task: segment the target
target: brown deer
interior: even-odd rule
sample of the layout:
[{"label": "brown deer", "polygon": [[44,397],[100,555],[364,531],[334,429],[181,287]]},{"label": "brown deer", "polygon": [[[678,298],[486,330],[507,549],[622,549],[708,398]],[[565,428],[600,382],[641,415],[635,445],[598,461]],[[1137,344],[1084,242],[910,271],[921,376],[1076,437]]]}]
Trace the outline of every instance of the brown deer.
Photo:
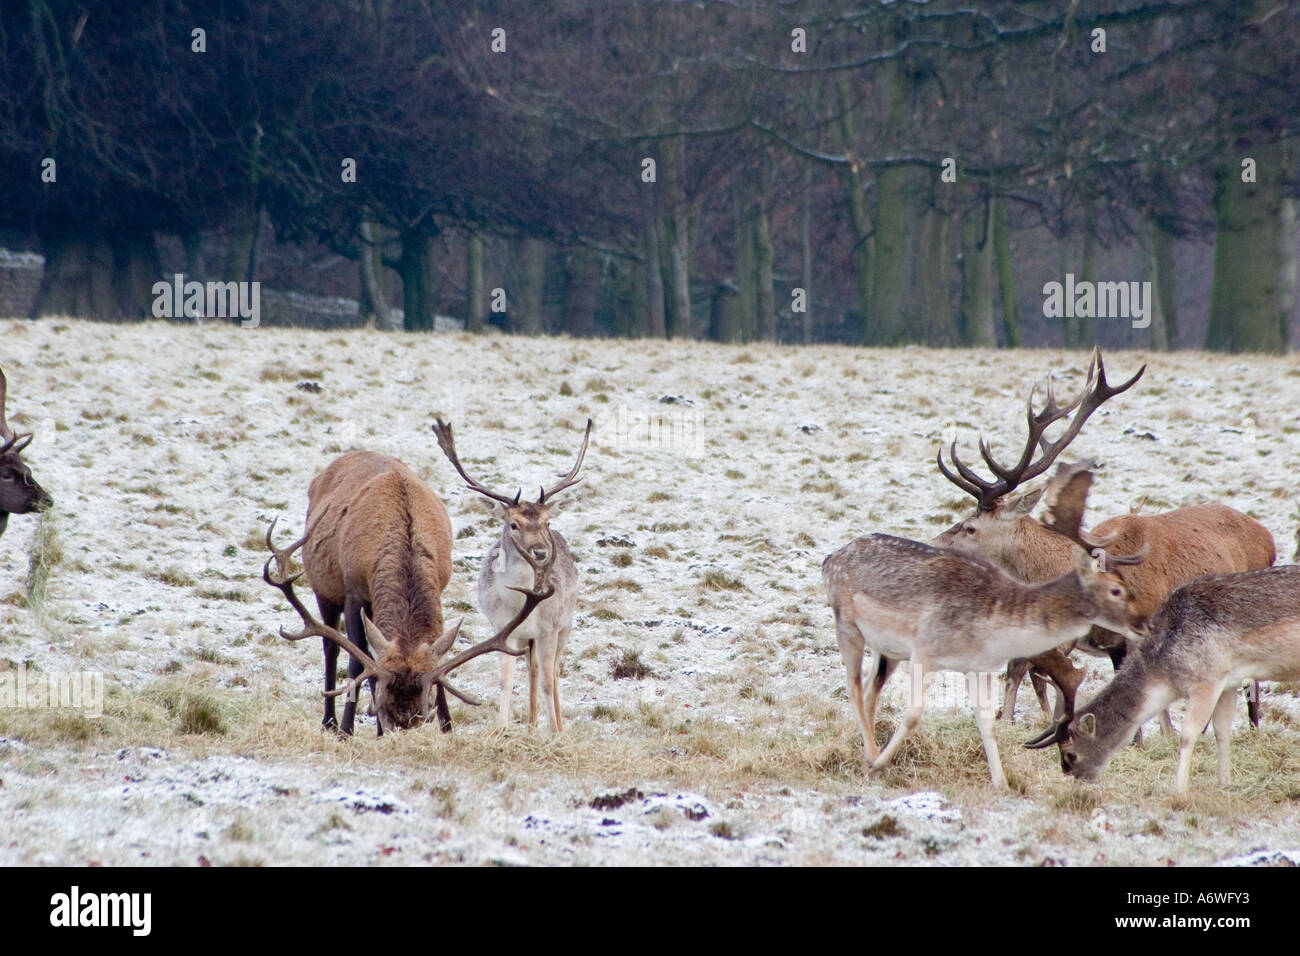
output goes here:
[{"label": "brown deer", "polygon": [[[905,737],[921,721],[925,675],[930,671],[991,672],[1002,669],[1012,657],[1030,657],[1083,635],[1094,623],[1140,635],[1146,629],[1132,593],[1112,566],[1140,562],[1143,556],[1110,557],[1105,551],[1113,542],[1095,539],[1081,531],[1083,509],[1092,476],[1086,465],[1061,467],[1047,489],[1052,510],[1051,531],[1066,538],[1074,549],[1074,569],[1051,582],[1034,585],[1021,582],[982,557],[880,534],[859,538],[825,559],[822,576],[836,621],[837,639],[864,742],[864,761],[868,775],[887,766]],[[875,711],[880,693],[899,661],[911,661],[911,691],[904,715],[883,752],[878,749],[874,736]],[[973,697],[976,720],[995,787],[1007,787],[993,732],[993,707]],[[874,653],[864,694],[862,660],[867,647]]]},{"label": "brown deer", "polygon": [[33,438],[31,433],[18,434],[8,425],[5,414],[7,383],[4,373],[0,369],[0,535],[6,530],[10,513],[22,514],[43,512],[52,506],[54,500],[32,477],[30,470],[20,457],[21,452],[29,445]]},{"label": "brown deer", "polygon": [[[510,643],[520,653],[527,650],[529,673],[529,726],[536,724],[539,692],[545,701],[551,730],[556,734],[563,729],[558,680],[559,660],[571,631],[577,597],[578,573],[564,537],[549,527],[549,519],[556,510],[554,497],[582,479],[578,475],[586,453],[593,422],[589,419],[575,466],[552,488],[541,488],[537,502],[521,501],[521,491],[512,497],[495,492],[468,475],[458,458],[451,426],[439,419],[434,428],[440,447],[470,489],[492,500],[503,522],[501,538],[485,555],[477,586],[480,609],[494,626],[500,627],[519,610],[521,594],[546,584],[553,588],[556,595],[515,631]],[[503,726],[510,724],[514,655],[502,655],[499,718]]]},{"label": "brown deer", "polygon": [[[325,713],[322,726],[352,734],[359,684],[370,679],[379,735],[386,729],[406,729],[428,721],[431,697],[444,733],[452,729],[445,691],[473,704],[480,702],[454,689],[444,677],[451,671],[438,663],[455,643],[461,622],[445,631],[440,600],[451,574],[451,524],[443,503],[401,461],[374,452],[350,452],[332,462],[310,485],[306,534],[287,548],[275,549],[268,528],[267,545],[273,554],[264,567],[264,580],[280,589],[305,622],[301,632],[281,635],[292,640],[321,636],[325,655]],[[289,566],[292,552],[303,547],[303,564],[315,594],[322,621],[315,620],[293,593]],[[348,684],[336,690],[335,679],[340,647],[350,653]],[[520,623],[547,594],[531,594],[522,601],[523,609],[505,633]],[[334,697],[348,693],[341,728],[335,718]],[[475,654],[497,649],[496,638],[475,648]],[[342,614],[346,621],[346,637],[335,629]],[[270,573],[271,559],[277,562],[277,574]]]},{"label": "brown deer", "polygon": [[[1108,386],[1100,351],[1094,350],[1083,391],[1065,407],[1057,406],[1049,378],[1046,407],[1034,412],[1035,386],[1027,401],[1028,437],[1019,461],[1009,468],[999,464],[981,437],[979,451],[997,480],[986,481],[958,458],[954,441],[949,451],[956,473],[945,465],[941,451],[937,463],[943,475],[978,501],[976,512],[935,538],[933,544],[983,556],[1016,577],[1032,583],[1051,580],[1066,572],[1073,562],[1073,547],[1029,515],[1042,492],[1013,493],[1021,485],[1044,472],[1079,432],[1084,422],[1104,401],[1130,388],[1144,373],[1145,366],[1121,386]],[[1156,516],[1127,515],[1105,520],[1092,529],[1095,536],[1109,539],[1118,553],[1146,552],[1147,560],[1121,574],[1136,596],[1139,615],[1150,616],[1175,586],[1202,574],[1251,570],[1271,566],[1276,556],[1272,535],[1261,523],[1221,504],[1187,506]],[[1003,716],[1012,718],[1017,688],[1028,664],[1057,685],[1062,718],[1071,715],[1084,670],[1073,665],[1068,656],[1071,646],[1064,646],[1011,665]],[[1077,645],[1081,650],[1108,654],[1118,669],[1129,646],[1124,637],[1098,625]],[[1044,438],[1045,429],[1075,413],[1057,441]],[[1257,702],[1248,701],[1252,721],[1258,723]]]},{"label": "brown deer", "polygon": [[1106,687],[1068,722],[1035,746],[1058,744],[1065,774],[1095,782],[1115,753],[1145,721],[1177,700],[1187,698],[1188,704],[1182,727],[1175,787],[1180,794],[1187,790],[1194,746],[1208,720],[1212,722],[1216,736],[1218,781],[1226,787],[1230,778],[1229,747],[1237,687],[1246,679],[1300,680],[1300,565],[1286,565],[1245,572],[1201,577],[1177,587],[1151,619],[1150,633]]}]

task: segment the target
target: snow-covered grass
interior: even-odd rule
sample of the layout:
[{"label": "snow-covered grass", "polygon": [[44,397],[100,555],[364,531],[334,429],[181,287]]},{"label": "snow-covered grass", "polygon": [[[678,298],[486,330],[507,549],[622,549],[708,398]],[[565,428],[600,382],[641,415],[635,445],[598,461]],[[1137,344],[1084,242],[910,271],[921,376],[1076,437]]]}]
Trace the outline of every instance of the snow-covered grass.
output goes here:
[{"label": "snow-covered grass", "polygon": [[[971,508],[932,464],[946,434],[972,451],[980,428],[1010,457],[1020,446],[1027,383],[1054,370],[1061,394],[1081,384],[1086,355],[1048,352],[899,351],[309,331],[45,321],[0,323],[0,362],[9,377],[9,420],[38,435],[25,457],[57,504],[43,519],[14,515],[0,544],[0,667],[105,673],[104,715],[0,707],[0,865],[15,863],[836,863],[1201,863],[1227,859],[1284,861],[1300,847],[1300,687],[1268,688],[1260,733],[1238,720],[1231,788],[1215,785],[1210,738],[1200,745],[1189,798],[1171,795],[1175,742],[1148,729],[1148,747],[1122,752],[1097,787],[1062,777],[1054,751],[1026,752],[1018,744],[1038,729],[1037,703],[1022,693],[1019,722],[998,729],[1012,795],[996,795],[955,674],[932,689],[925,722],[881,781],[862,781],[859,740],[818,570],[823,557],[856,535],[878,530],[927,540]],[[315,641],[292,645],[275,635],[293,612],[260,578],[266,523],[279,514],[282,541],[300,530],[310,478],[341,451],[363,446],[407,461],[446,502],[456,531],[454,575],[442,602],[473,639],[488,631],[474,603],[474,577],[500,527],[442,458],[430,429],[435,414],[453,421],[465,465],[492,486],[534,488],[570,466],[587,416],[597,419],[584,480],[552,523],[571,541],[583,587],[560,696],[570,726],[557,739],[523,726],[527,682],[516,681],[516,725],[498,731],[493,707],[453,706],[454,734],[428,728],[376,739],[370,718],[350,741],[320,731],[321,656]],[[1094,518],[1218,499],[1263,520],[1291,559],[1300,468],[1300,364],[1294,358],[1110,354],[1112,381],[1150,361],[1144,380],[1095,414],[1070,454],[1104,461],[1089,504]],[[458,685],[495,701],[497,665],[480,658],[459,674]],[[896,717],[900,686],[883,702],[882,734]],[[1109,665],[1094,664],[1086,695],[1108,677]]]}]

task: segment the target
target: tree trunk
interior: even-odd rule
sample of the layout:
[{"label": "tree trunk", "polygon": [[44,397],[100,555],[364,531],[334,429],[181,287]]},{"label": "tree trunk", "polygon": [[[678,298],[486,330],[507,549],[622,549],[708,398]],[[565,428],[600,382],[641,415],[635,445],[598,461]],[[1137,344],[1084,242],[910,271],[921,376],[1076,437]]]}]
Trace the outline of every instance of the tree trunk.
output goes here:
[{"label": "tree trunk", "polygon": [[525,238],[517,244],[514,269],[516,290],[510,298],[508,311],[510,332],[525,335],[545,335],[544,297],[547,253],[545,244],[541,239]]},{"label": "tree trunk", "polygon": [[484,264],[484,243],[482,237],[475,233],[470,233],[467,238],[466,251],[467,290],[466,308],[464,317],[466,330],[473,333],[481,333],[484,327],[485,291]]},{"label": "tree trunk", "polygon": [[777,341],[778,335],[777,318],[774,295],[774,278],[773,274],[774,252],[770,231],[770,223],[764,204],[768,194],[763,193],[757,199],[753,224],[755,263],[757,322],[758,337],[767,341]]},{"label": "tree trunk", "polygon": [[959,330],[962,343],[973,347],[996,348],[997,340],[993,314],[992,273],[993,254],[992,219],[992,204],[986,197],[976,205],[967,207],[963,216],[962,231],[962,285]]},{"label": "tree trunk", "polygon": [[685,191],[685,137],[674,137],[664,142],[663,153],[664,185],[667,210],[664,220],[668,249],[669,281],[669,321],[667,330],[670,337],[693,337],[689,284],[690,278],[689,230],[690,218]]},{"label": "tree trunk", "polygon": [[363,325],[373,324],[382,331],[393,331],[392,315],[383,292],[378,262],[380,255],[376,246],[377,229],[369,222],[363,221],[359,228],[359,249],[358,262],[360,286],[360,296],[358,304],[359,318]]},{"label": "tree trunk", "polygon": [[573,249],[569,257],[568,281],[566,291],[566,312],[569,324],[568,332],[575,337],[590,337],[595,335],[595,315],[600,282],[600,255],[584,245]]},{"label": "tree trunk", "polygon": [[1009,244],[1006,203],[1005,198],[999,197],[993,203],[993,236],[1003,317],[1003,328],[1006,348],[1019,348],[1022,342],[1020,311],[1015,282],[1013,262]]},{"label": "tree trunk", "polygon": [[655,190],[656,184],[642,183],[643,197],[643,218],[647,316],[646,320],[647,336],[662,339],[666,334],[666,325],[663,276],[661,268],[657,206]]},{"label": "tree trunk", "polygon": [[1297,240],[1300,236],[1300,222],[1298,222],[1299,204],[1295,198],[1287,197],[1281,201],[1281,239],[1280,252],[1282,264],[1280,274],[1280,309],[1282,324],[1281,336],[1284,349],[1288,347],[1290,340],[1290,325],[1295,313],[1298,271],[1297,252]]},{"label": "tree trunk", "polygon": [[1141,252],[1144,280],[1150,283],[1151,297],[1149,305],[1150,313],[1150,348],[1159,351],[1167,351],[1177,347],[1177,327],[1176,306],[1173,301],[1174,276],[1165,274],[1165,269],[1173,270],[1172,238],[1162,230],[1156,218],[1146,214],[1140,221],[1139,242]]},{"label": "tree trunk", "polygon": [[735,317],[733,341],[747,342],[755,338],[757,306],[757,259],[755,249],[753,222],[753,211],[746,184],[743,180],[737,187],[734,197],[736,223],[735,232],[735,282],[736,296],[733,304]]},{"label": "tree trunk", "polygon": [[404,233],[401,238],[401,254],[394,264],[402,280],[404,317],[403,328],[407,331],[432,331],[435,325],[434,276],[432,266],[434,239],[422,231]]},{"label": "tree trunk", "polygon": [[812,301],[812,254],[811,211],[812,165],[804,165],[803,191],[800,221],[800,286],[803,291],[803,302],[804,312],[799,316],[802,345],[812,344],[813,334]]},{"label": "tree trunk", "polygon": [[[1282,261],[1281,256],[1282,227],[1281,190],[1284,178],[1279,147],[1270,144],[1246,150],[1219,163],[1215,173],[1216,234],[1207,349],[1222,351],[1283,352],[1286,344],[1281,332],[1287,323],[1281,308]],[[1245,155],[1256,160],[1256,183],[1242,183],[1240,161]]]},{"label": "tree trunk", "polygon": [[940,207],[932,206],[922,215],[916,236],[905,312],[912,317],[905,337],[910,341],[919,341],[934,348],[956,344],[956,331],[950,295],[950,256],[949,251],[951,215]]},{"label": "tree trunk", "polygon": [[253,199],[239,205],[229,231],[229,240],[221,278],[226,282],[252,281],[255,274],[256,246],[259,233],[260,209]]},{"label": "tree trunk", "polygon": [[187,279],[201,282],[206,281],[203,251],[203,235],[198,229],[188,229],[182,233],[181,238],[185,259],[185,274]]},{"label": "tree trunk", "polygon": [[858,306],[858,339],[860,344],[868,344],[871,337],[871,274],[873,254],[872,227],[867,208],[861,168],[853,157],[853,152],[856,148],[856,133],[854,119],[849,106],[848,79],[843,77],[835,86],[841,148],[850,156],[850,162],[837,167],[839,178],[846,195],[850,221],[853,231],[855,272]]},{"label": "tree trunk", "polygon": [[152,315],[153,284],[163,278],[153,233],[147,230],[132,232],[118,229],[113,235],[92,228],[73,235],[60,232],[41,236],[47,259],[31,316],[63,315],[103,320],[142,319]]},{"label": "tree trunk", "polygon": [[739,328],[737,308],[738,295],[735,286],[725,281],[721,281],[715,284],[711,297],[710,310],[709,337],[714,341],[727,343],[739,341]]}]

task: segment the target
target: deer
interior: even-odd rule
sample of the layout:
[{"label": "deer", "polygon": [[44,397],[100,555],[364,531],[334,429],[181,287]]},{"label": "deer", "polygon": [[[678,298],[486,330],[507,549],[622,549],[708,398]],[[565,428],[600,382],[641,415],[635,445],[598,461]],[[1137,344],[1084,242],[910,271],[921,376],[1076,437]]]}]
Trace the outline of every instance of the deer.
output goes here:
[{"label": "deer", "polygon": [[42,513],[52,507],[53,500],[49,493],[34,480],[29,468],[20,456],[33,439],[33,433],[17,434],[8,424],[5,413],[7,382],[4,373],[0,368],[0,536],[6,530],[10,514]]},{"label": "deer", "polygon": [[[399,459],[372,452],[355,450],[339,457],[310,482],[306,529],[302,537],[283,549],[271,541],[277,518],[266,531],[266,544],[271,553],[263,568],[263,580],[280,590],[305,623],[299,632],[279,632],[290,641],[322,637],[325,662],[325,709],[322,726],[349,736],[353,734],[358,688],[369,680],[379,736],[387,730],[409,729],[429,721],[431,702],[443,732],[451,732],[447,692],[474,706],[483,702],[455,688],[446,677],[453,668],[439,663],[456,642],[462,621],[445,630],[440,600],[450,578],[452,530],[447,510],[438,497]],[[320,619],[313,617],[292,589],[299,575],[289,574],[293,553],[301,547],[303,566],[315,593]],[[502,631],[508,637],[550,592],[532,588]],[[456,665],[481,653],[505,648],[501,633],[453,659]],[[349,652],[349,682],[335,688],[339,650]],[[347,694],[341,726],[336,719],[335,697]],[[340,614],[345,618],[346,636],[337,630]]]},{"label": "deer", "polygon": [[[1039,584],[1024,583],[981,556],[882,534],[860,537],[829,556],[823,563],[823,579],[835,620],[837,640],[848,678],[847,686],[864,739],[864,768],[868,777],[885,768],[922,717],[924,677],[930,671],[990,672],[1002,669],[1011,658],[1030,657],[1084,635],[1095,624],[1140,637],[1147,629],[1134,595],[1117,572],[1118,566],[1140,564],[1144,554],[1112,555],[1114,540],[1096,538],[1082,531],[1082,514],[1092,479],[1091,462],[1059,467],[1045,494],[1052,517],[1046,527],[1074,548],[1073,568],[1054,580]],[[882,751],[874,738],[875,713],[880,693],[901,660],[910,660],[912,690],[902,719]],[[972,696],[976,721],[995,788],[1008,787],[993,733],[993,706]],[[866,648],[874,654],[864,690],[862,664]]]},{"label": "deer", "polygon": [[[1132,387],[1144,374],[1146,366],[1117,387],[1108,385],[1100,350],[1094,349],[1082,391],[1063,408],[1057,404],[1049,377],[1045,408],[1036,412],[1033,405],[1038,385],[1031,387],[1026,406],[1028,434],[1020,459],[1010,467],[999,464],[981,436],[978,450],[996,479],[989,482],[960,460],[954,440],[948,450],[955,472],[946,466],[941,448],[936,460],[943,476],[977,500],[976,511],[932,540],[933,544],[983,556],[1022,580],[1041,583],[1067,572],[1073,560],[1072,546],[1030,515],[1043,490],[1016,492],[1022,485],[1046,471],[1101,404]],[[1186,506],[1158,515],[1126,515],[1105,520],[1092,529],[1094,535],[1113,539],[1124,554],[1146,549],[1148,560],[1121,573],[1137,597],[1140,614],[1150,616],[1177,585],[1204,574],[1253,570],[1271,566],[1277,555],[1272,535],[1261,523],[1221,503]],[[1048,710],[1039,675],[1045,675],[1058,688],[1058,720],[1072,716],[1078,688],[1086,672],[1069,661],[1070,645],[1010,664],[1005,704],[1000,715],[1013,721],[1016,694],[1021,678],[1031,665],[1043,710]],[[1128,639],[1099,625],[1074,646],[1087,652],[1108,654],[1117,670],[1129,649]],[[1058,440],[1045,439],[1046,428],[1074,414]],[[1251,720],[1258,725],[1258,695],[1247,701]]]},{"label": "deer", "polygon": [[527,652],[529,675],[528,727],[536,726],[540,693],[545,702],[551,732],[558,734],[563,728],[558,677],[561,655],[572,630],[578,587],[578,573],[564,536],[550,528],[549,519],[556,510],[555,496],[582,480],[579,475],[588,446],[593,422],[588,419],[582,444],[574,466],[551,488],[541,487],[537,502],[521,501],[522,488],[512,497],[492,490],[468,474],[458,456],[451,425],[439,419],[433,427],[440,447],[468,488],[494,502],[494,510],[502,519],[501,537],[485,555],[477,585],[478,602],[485,616],[498,628],[516,612],[520,602],[519,593],[548,585],[556,595],[514,633],[510,644],[519,654],[502,655],[499,721],[504,728],[510,724],[515,656]]},{"label": "deer", "polygon": [[1200,577],[1176,587],[1150,620],[1150,634],[1098,695],[1036,748],[1058,743],[1063,773],[1082,780],[1096,781],[1116,752],[1146,720],[1178,699],[1188,700],[1181,732],[1174,790],[1183,795],[1188,789],[1194,745],[1209,721],[1216,737],[1218,783],[1226,787],[1230,782],[1229,748],[1237,687],[1246,679],[1300,680],[1300,565],[1283,565],[1256,570]]}]

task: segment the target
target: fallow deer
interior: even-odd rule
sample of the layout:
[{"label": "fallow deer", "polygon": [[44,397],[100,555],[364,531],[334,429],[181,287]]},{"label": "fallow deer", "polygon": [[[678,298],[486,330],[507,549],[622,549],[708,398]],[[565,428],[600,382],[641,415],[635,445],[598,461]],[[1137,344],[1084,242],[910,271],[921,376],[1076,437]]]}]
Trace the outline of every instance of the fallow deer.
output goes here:
[{"label": "fallow deer", "polygon": [[[563,727],[559,695],[558,670],[562,651],[571,631],[577,597],[578,573],[564,537],[549,527],[549,519],[556,510],[553,498],[582,479],[578,475],[586,453],[593,422],[589,419],[575,466],[552,488],[541,488],[537,502],[521,501],[522,490],[512,497],[495,492],[469,476],[458,458],[451,426],[439,419],[433,428],[440,446],[468,488],[492,500],[503,521],[501,538],[485,555],[477,586],[480,609],[496,627],[516,613],[520,603],[519,592],[549,585],[556,595],[514,633],[510,643],[520,653],[527,650],[529,671],[529,726],[536,725],[539,687],[546,704],[551,731],[558,734]],[[502,726],[510,724],[514,657],[502,656],[499,716]]]},{"label": "fallow deer", "polygon": [[[978,501],[976,512],[932,540],[933,544],[981,555],[1022,580],[1037,584],[1066,574],[1073,561],[1073,547],[1030,515],[1040,492],[1014,493],[1019,486],[1044,472],[1078,433],[1085,421],[1104,401],[1130,388],[1144,373],[1145,366],[1121,386],[1108,386],[1100,351],[1094,350],[1083,391],[1063,409],[1056,404],[1049,378],[1046,407],[1036,414],[1033,405],[1036,388],[1031,388],[1027,403],[1028,437],[1019,461],[1010,468],[998,464],[982,437],[978,449],[997,480],[986,481],[958,458],[954,441],[949,451],[956,473],[946,468],[941,451],[937,461],[943,475]],[[1260,522],[1218,503],[1183,507],[1156,516],[1126,515],[1105,520],[1092,529],[1095,536],[1111,539],[1119,553],[1146,552],[1146,561],[1121,573],[1137,600],[1138,613],[1149,617],[1176,585],[1204,574],[1252,570],[1271,566],[1276,556],[1272,535]],[[1085,673],[1070,662],[1068,645],[1047,651],[1027,662],[1051,679],[1060,692],[1061,719],[1074,713],[1075,695]],[[1077,646],[1092,653],[1107,653],[1117,669],[1129,647],[1123,636],[1098,625]],[[1025,669],[1012,662],[1003,716],[1013,716],[1016,691]],[[1044,430],[1078,410],[1058,440],[1046,441]],[[1252,722],[1258,723],[1257,702],[1248,700]],[[1036,445],[1043,453],[1034,460]]]},{"label": "fallow deer", "polygon": [[1180,698],[1188,701],[1182,728],[1175,787],[1180,794],[1187,790],[1194,744],[1210,720],[1216,735],[1218,781],[1226,786],[1230,779],[1229,746],[1237,687],[1246,679],[1300,680],[1300,565],[1286,565],[1245,572],[1201,577],[1176,587],[1150,621],[1150,633],[1107,686],[1069,721],[1036,746],[1058,743],[1064,773],[1095,782],[1115,753],[1146,720]]},{"label": "fallow deer", "polygon": [[[400,460],[371,452],[350,452],[332,462],[310,485],[306,533],[285,549],[272,545],[273,520],[265,541],[273,554],[264,567],[264,580],[281,590],[304,621],[303,630],[281,635],[292,640],[321,636],[325,655],[325,727],[352,734],[359,684],[370,679],[379,735],[386,729],[406,729],[427,721],[432,698],[443,732],[452,729],[445,691],[475,704],[480,702],[450,686],[439,662],[455,643],[461,622],[444,631],[440,597],[450,578],[452,529],[443,503]],[[303,564],[315,594],[322,621],[314,620],[293,592],[289,568],[292,552],[303,548]],[[340,647],[350,653],[348,684],[334,688]],[[546,594],[521,597],[522,612],[506,630],[517,626]],[[334,697],[347,693],[341,728],[336,722]],[[346,619],[346,637],[336,629],[341,614]],[[478,648],[499,650],[490,640]],[[275,576],[270,571],[271,560],[278,564]]]},{"label": "fallow deer", "polygon": [[21,452],[29,445],[33,438],[31,433],[18,434],[8,425],[5,414],[7,383],[4,373],[0,369],[0,535],[6,528],[10,514],[40,513],[53,505],[52,497],[33,479],[30,470],[20,457]]},{"label": "fallow deer", "polygon": [[[1086,466],[1061,466],[1050,484],[1051,530],[1069,541],[1075,552],[1075,569],[1051,582],[1035,585],[1022,583],[982,557],[880,534],[859,538],[825,559],[823,577],[836,622],[837,638],[864,743],[864,761],[868,775],[887,767],[906,735],[918,725],[922,714],[924,679],[929,671],[989,672],[1002,669],[1011,658],[1029,657],[1083,635],[1094,624],[1139,634],[1146,629],[1133,595],[1112,566],[1141,562],[1142,555],[1114,557],[1105,554],[1113,542],[1089,537],[1080,529],[1091,473]],[[878,749],[874,736],[875,711],[880,693],[899,661],[910,660],[912,690],[902,719],[883,751]],[[973,699],[976,719],[994,785],[1007,787],[993,733],[993,708]],[[862,659],[867,648],[874,652],[867,689],[863,688]]]}]

